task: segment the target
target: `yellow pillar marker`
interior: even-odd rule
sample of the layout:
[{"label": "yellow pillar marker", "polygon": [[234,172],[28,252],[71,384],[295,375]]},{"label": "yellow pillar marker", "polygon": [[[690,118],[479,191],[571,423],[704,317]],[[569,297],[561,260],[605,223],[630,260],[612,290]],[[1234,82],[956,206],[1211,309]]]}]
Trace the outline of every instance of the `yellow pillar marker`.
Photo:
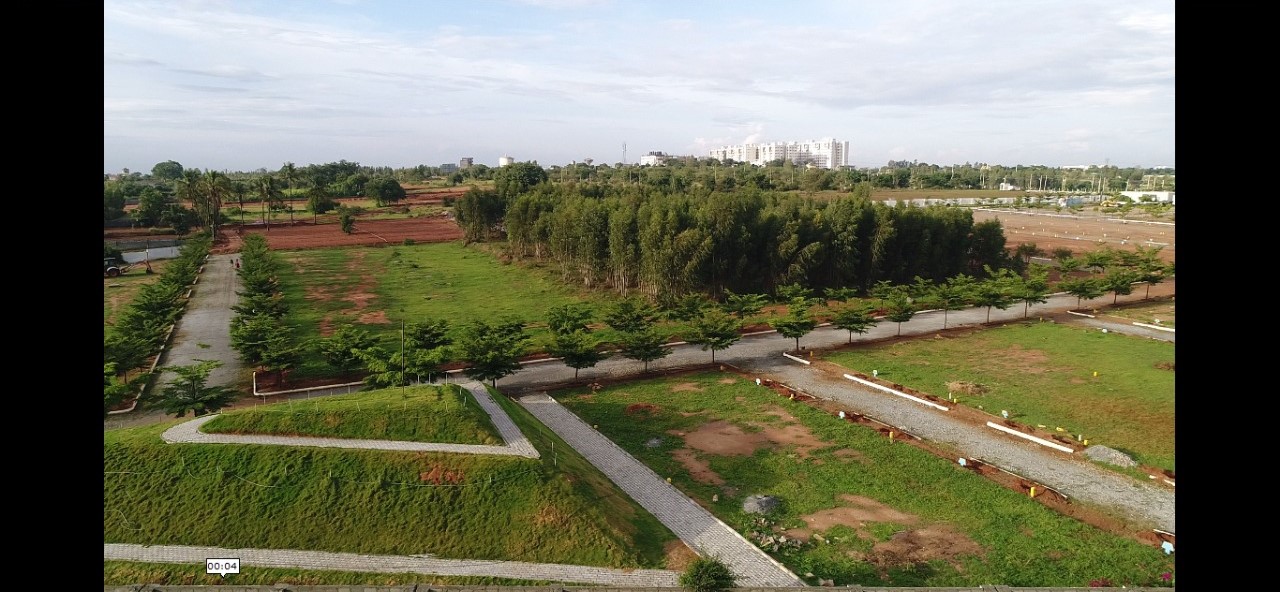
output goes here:
[{"label": "yellow pillar marker", "polygon": [[890,431],[889,434],[889,438],[891,442],[893,442],[895,434],[893,431]]},{"label": "yellow pillar marker", "polygon": [[1098,376],[1098,372],[1096,371],[1093,372],[1093,377],[1097,377]]},{"label": "yellow pillar marker", "polygon": [[1089,445],[1089,440],[1087,439],[1085,439],[1083,443],[1087,446]]},{"label": "yellow pillar marker", "polygon": [[1064,428],[1058,427],[1055,428],[1057,432],[1063,432],[1065,431]]},{"label": "yellow pillar marker", "polygon": [[1030,486],[1030,497],[1033,498],[1035,497],[1036,489],[1033,485],[1031,488]]}]

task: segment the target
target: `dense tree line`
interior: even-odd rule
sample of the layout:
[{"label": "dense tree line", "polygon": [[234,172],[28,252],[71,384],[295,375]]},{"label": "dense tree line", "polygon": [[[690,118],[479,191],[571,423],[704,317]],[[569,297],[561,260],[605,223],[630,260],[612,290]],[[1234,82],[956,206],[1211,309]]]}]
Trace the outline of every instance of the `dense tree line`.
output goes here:
[{"label": "dense tree line", "polygon": [[457,202],[458,219],[468,240],[488,240],[505,233],[511,257],[543,259],[554,263],[564,280],[591,287],[604,286],[623,294],[635,289],[661,302],[696,292],[719,298],[727,292],[773,294],[779,286],[796,283],[811,289],[850,287],[863,292],[881,281],[904,283],[917,276],[939,281],[958,273],[983,274],[985,265],[995,269],[1021,266],[1021,261],[1006,255],[1004,232],[998,221],[975,222],[969,210],[944,207],[890,206],[853,196],[828,200],[750,189],[729,193],[694,190],[681,194],[635,188],[608,188],[603,196],[585,195],[575,186],[542,183],[514,196],[493,190],[472,189]]},{"label": "dense tree line", "polygon": [[280,285],[278,275],[281,263],[270,250],[263,235],[249,234],[244,237],[240,253],[240,267],[238,271],[243,291],[239,292],[240,300],[232,308],[235,313],[230,328],[231,343],[244,362],[276,373],[277,381],[283,381],[285,372],[297,364],[302,348],[294,341],[293,328],[283,322],[289,308]]},{"label": "dense tree line", "polygon": [[201,235],[186,242],[179,251],[179,256],[167,266],[157,282],[143,286],[133,300],[119,316],[111,331],[104,335],[104,413],[131,393],[129,372],[142,365],[149,356],[158,352],[163,344],[166,333],[182,314],[186,301],[186,290],[194,281],[212,244],[207,236]]}]

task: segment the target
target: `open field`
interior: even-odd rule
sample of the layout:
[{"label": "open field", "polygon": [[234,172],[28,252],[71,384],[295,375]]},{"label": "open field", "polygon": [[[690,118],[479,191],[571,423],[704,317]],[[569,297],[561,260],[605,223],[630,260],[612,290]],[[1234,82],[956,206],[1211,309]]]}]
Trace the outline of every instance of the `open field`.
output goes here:
[{"label": "open field", "polygon": [[201,428],[207,433],[284,435],[393,440],[488,445],[503,445],[503,441],[489,417],[480,407],[471,394],[456,385],[430,386],[422,385],[404,388],[391,388],[346,395],[338,395],[305,401],[253,406],[224,413]]},{"label": "open field", "polygon": [[[567,447],[557,447],[554,456],[544,438],[532,438],[543,459],[467,455],[242,445],[170,445],[158,436],[174,422],[162,424],[104,432],[104,542],[314,550],[406,555],[430,553],[442,558],[494,559],[616,567],[665,567],[664,547],[675,538]],[[506,404],[516,423],[527,430],[531,419]]]},{"label": "open field", "polygon": [[1103,444],[1133,456],[1140,463],[1172,472],[1175,468],[1175,399],[1174,344],[1069,325],[1033,321],[988,328],[941,333],[939,338],[902,340],[884,344],[863,345],[823,355],[826,360],[866,375],[878,370],[879,378],[943,398],[952,393],[962,405],[981,408],[998,416],[1003,409],[1009,411],[1009,419],[1030,426],[1045,425],[1049,431],[1061,427],[1070,435],[1081,434],[1093,444]]},{"label": "open field", "polygon": [[1175,304],[1171,299],[1153,302],[1111,307],[1105,310],[1104,316],[1120,319],[1158,325],[1170,328],[1175,328]]},{"label": "open field", "polygon": [[1160,258],[1166,262],[1175,260],[1175,226],[1167,220],[1159,223],[1135,220],[1126,220],[1113,215],[1084,212],[1078,214],[1066,213],[1055,213],[1051,210],[1018,211],[1008,210],[974,209],[974,221],[999,219],[1004,230],[1007,248],[1012,249],[1023,243],[1033,243],[1051,256],[1054,248],[1069,248],[1076,256],[1106,247],[1121,250],[1133,250],[1138,246],[1148,249],[1159,247]]},{"label": "open field", "polygon": [[[1021,493],[1005,489],[945,459],[883,437],[873,429],[851,424],[813,407],[779,397],[734,373],[706,372],[610,386],[596,392],[580,388],[552,394],[565,405],[673,483],[721,519],[764,547],[797,574],[813,573],[810,583],[829,578],[837,585],[890,586],[969,586],[993,582],[1011,586],[1083,586],[1106,577],[1117,586],[1156,585],[1162,573],[1173,571],[1173,558],[1135,540],[1106,532],[1060,514]],[[742,511],[744,499],[757,493],[778,497],[781,506],[766,516]]]}]

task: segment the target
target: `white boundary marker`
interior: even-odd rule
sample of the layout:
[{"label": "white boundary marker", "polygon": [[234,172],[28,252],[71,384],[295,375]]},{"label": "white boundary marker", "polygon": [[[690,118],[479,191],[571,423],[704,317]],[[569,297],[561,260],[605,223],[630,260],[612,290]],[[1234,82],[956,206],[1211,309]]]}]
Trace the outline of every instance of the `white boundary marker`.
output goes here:
[{"label": "white boundary marker", "polygon": [[1068,447],[1048,441],[1044,439],[1026,434],[998,424],[988,421],[986,425],[1000,431],[1032,441],[1040,444],[1049,447],[1068,453],[1073,453],[1074,450]]},{"label": "white boundary marker", "polygon": [[1068,315],[1069,314],[1091,318],[1097,318],[1093,315],[1087,314],[1074,311],[1067,311]]},{"label": "white boundary marker", "polygon": [[782,355],[788,358],[806,365],[811,365],[811,362],[795,356],[793,356],[784,352]]},{"label": "white boundary marker", "polygon": [[905,398],[909,399],[922,404],[944,411],[949,411],[948,407],[937,404],[881,385],[855,377],[846,373],[847,374],[843,374],[844,378]]},{"label": "white boundary marker", "polygon": [[1131,324],[1138,326],[1153,329],[1165,331],[1172,333],[1176,332],[1174,328],[1165,327],[1157,325],[1150,324],[1138,322],[1134,322]]}]

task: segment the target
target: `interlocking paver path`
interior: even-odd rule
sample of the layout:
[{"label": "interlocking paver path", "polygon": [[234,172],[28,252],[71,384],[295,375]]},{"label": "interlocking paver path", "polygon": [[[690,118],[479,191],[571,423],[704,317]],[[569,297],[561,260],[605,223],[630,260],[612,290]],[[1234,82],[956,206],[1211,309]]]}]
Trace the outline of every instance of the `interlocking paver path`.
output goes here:
[{"label": "interlocking paver path", "polygon": [[719,557],[738,577],[740,587],[805,586],[798,577],[655,473],[646,466],[550,397],[543,394],[522,396],[518,402],[540,421],[550,428],[623,490],[702,556]]},{"label": "interlocking paver path", "polygon": [[601,567],[492,560],[443,559],[425,556],[374,555],[303,550],[235,549],[215,547],[123,544],[104,544],[104,559],[158,563],[203,564],[208,558],[239,558],[242,567],[264,567],[392,573],[414,573],[445,576],[474,576],[632,587],[677,587],[678,574],[674,571],[643,569],[617,569]]},{"label": "interlocking paver path", "polygon": [[502,446],[364,439],[269,435],[211,434],[200,431],[201,426],[217,417],[212,415],[197,418],[177,425],[165,431],[161,437],[168,443],[235,444],[251,444],[407,451],[426,451],[474,454],[509,455],[538,458],[539,454],[510,418],[492,398],[483,386],[473,381],[460,384],[471,392],[479,404],[489,415],[506,444]]}]

